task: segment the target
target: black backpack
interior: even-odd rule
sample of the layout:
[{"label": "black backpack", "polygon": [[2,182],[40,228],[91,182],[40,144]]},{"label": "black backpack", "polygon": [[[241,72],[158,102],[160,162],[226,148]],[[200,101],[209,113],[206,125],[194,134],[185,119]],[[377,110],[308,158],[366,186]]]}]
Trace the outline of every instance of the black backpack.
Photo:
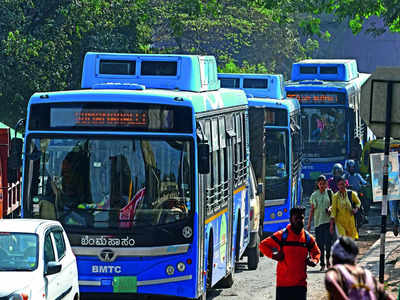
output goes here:
[{"label": "black backpack", "polygon": [[[360,206],[356,214],[355,215],[355,219],[357,231],[365,222],[365,212],[362,205],[360,205]],[[357,207],[356,206],[352,199],[352,190],[347,190],[347,194],[350,202],[353,209]]]}]

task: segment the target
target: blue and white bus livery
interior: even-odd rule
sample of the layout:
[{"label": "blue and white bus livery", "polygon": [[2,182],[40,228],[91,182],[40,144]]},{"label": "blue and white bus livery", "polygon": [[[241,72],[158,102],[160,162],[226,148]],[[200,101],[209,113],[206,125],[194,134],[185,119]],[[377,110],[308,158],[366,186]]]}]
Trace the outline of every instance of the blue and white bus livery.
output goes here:
[{"label": "blue and white bus livery", "polygon": [[301,181],[302,137],[300,123],[300,106],[297,100],[286,98],[282,75],[256,74],[221,74],[217,76],[221,79],[221,87],[237,87],[243,89],[248,97],[249,110],[250,144],[250,158],[257,178],[257,182],[264,187],[259,196],[262,200],[261,226],[264,236],[269,234],[285,227],[289,222],[289,214],[290,208],[301,203],[302,192]]},{"label": "blue and white bus livery", "polygon": [[362,142],[368,130],[360,118],[360,106],[361,90],[370,75],[358,72],[356,60],[325,60],[305,60],[293,64],[291,80],[286,83],[287,97],[297,98],[300,102],[302,113],[302,126],[304,145],[303,173],[306,189],[309,193],[317,177],[321,174],[329,176],[334,163],[343,163],[349,157],[355,137],[359,137]]},{"label": "blue and white bus livery", "polygon": [[24,148],[25,157],[23,171],[23,217],[58,219],[65,228],[77,257],[81,293],[115,293],[154,294],[205,299],[206,289],[216,284],[231,285],[236,258],[242,255],[249,241],[249,208],[246,184],[248,173],[247,99],[242,91],[220,90],[214,57],[205,56],[87,53],[84,61],[82,84],[83,90],[33,94],[29,103]]}]

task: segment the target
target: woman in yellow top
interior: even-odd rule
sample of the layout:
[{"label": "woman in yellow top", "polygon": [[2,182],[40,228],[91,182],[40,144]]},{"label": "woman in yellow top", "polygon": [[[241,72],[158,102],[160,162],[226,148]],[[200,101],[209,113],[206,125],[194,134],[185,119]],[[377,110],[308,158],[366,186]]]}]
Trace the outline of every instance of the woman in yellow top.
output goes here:
[{"label": "woman in yellow top", "polygon": [[350,237],[354,239],[358,239],[358,233],[356,228],[355,219],[354,215],[356,214],[361,204],[361,203],[356,192],[352,191],[351,193],[353,202],[355,206],[354,209],[352,206],[350,200],[349,200],[344,178],[340,178],[337,182],[337,186],[339,191],[333,195],[332,200],[331,214],[330,229],[332,235],[334,231],[334,226],[336,223],[337,233],[340,236],[346,236]]}]

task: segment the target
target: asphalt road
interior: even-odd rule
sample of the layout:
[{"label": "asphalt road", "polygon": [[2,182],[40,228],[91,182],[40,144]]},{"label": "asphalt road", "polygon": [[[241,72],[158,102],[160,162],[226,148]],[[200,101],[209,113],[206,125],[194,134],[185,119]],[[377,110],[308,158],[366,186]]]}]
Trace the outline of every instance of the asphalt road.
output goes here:
[{"label": "asphalt road", "polygon": [[[245,300],[275,299],[275,275],[276,263],[268,258],[262,257],[260,261],[258,269],[251,271],[247,269],[247,264],[246,262],[247,258],[245,258],[237,265],[237,269],[234,275],[234,283],[232,287],[228,289],[212,289],[207,291],[207,300],[225,300],[227,299],[232,300],[236,299]],[[127,299],[134,300],[132,299],[161,300],[167,300],[176,299],[176,298],[156,296],[140,297],[132,298],[134,297],[123,296],[113,297],[109,295],[98,295],[89,297],[84,295],[80,299],[95,300]]]},{"label": "asphalt road", "polygon": [[[247,269],[247,258],[245,258],[237,265],[237,269],[234,275],[234,283],[232,287],[228,289],[212,289],[207,291],[207,300],[260,300],[275,299],[275,277],[276,263],[266,257],[262,257],[257,270],[251,271]],[[319,271],[319,266],[312,268],[308,268],[308,290],[307,297],[309,300],[313,299],[327,299],[324,284],[324,273]],[[371,220],[367,226],[365,234],[375,233],[379,231],[380,217],[379,215],[380,211],[379,207],[371,207],[369,218]],[[165,300],[178,299],[175,297],[162,297],[158,296],[142,297],[114,297],[98,295],[95,297],[82,297],[82,299],[99,300],[126,299]],[[308,209],[308,199],[305,198],[304,204]]]},{"label": "asphalt road", "polygon": [[[268,258],[264,257],[261,259],[257,270],[251,271],[247,269],[246,257],[238,264],[236,272],[234,275],[234,283],[232,287],[227,289],[212,289],[207,291],[207,300],[262,300],[275,299],[275,277],[276,263]],[[314,268],[309,268],[308,273],[308,299],[321,299],[325,293],[323,281],[324,273],[318,271],[319,267]],[[82,299],[98,300],[127,299],[131,300],[135,299],[146,300],[165,300],[178,299],[175,297],[165,297],[157,296],[139,297],[117,296],[113,297],[109,295],[105,296],[99,295],[89,297],[82,297]]]}]

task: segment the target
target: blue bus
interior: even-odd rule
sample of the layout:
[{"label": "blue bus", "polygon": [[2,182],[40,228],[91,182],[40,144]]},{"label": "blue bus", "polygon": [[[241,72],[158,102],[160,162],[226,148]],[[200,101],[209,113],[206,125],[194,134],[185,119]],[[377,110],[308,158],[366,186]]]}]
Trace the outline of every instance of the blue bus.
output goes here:
[{"label": "blue bus", "polygon": [[287,97],[297,98],[300,102],[302,112],[301,118],[304,146],[304,155],[302,172],[304,188],[309,193],[317,177],[322,174],[330,177],[332,168],[335,163],[343,163],[351,154],[352,148],[355,144],[355,138],[359,137],[362,142],[366,138],[367,128],[363,123],[360,116],[360,106],[361,90],[371,74],[358,73],[356,61],[351,59],[347,60],[305,60],[293,64],[291,78],[286,84]]},{"label": "blue bus", "polygon": [[212,287],[218,282],[223,286],[232,286],[235,263],[243,254],[249,242],[249,210],[247,186],[249,165],[247,99],[243,91],[220,89],[214,57],[206,56],[87,53],[84,60],[82,80],[82,90],[33,94],[29,102],[24,148],[23,181],[23,217],[59,220],[66,230],[77,258],[81,293],[121,293],[166,295],[205,300],[207,287]]},{"label": "blue bus", "polygon": [[262,206],[261,226],[264,236],[285,227],[289,222],[289,209],[301,203],[302,192],[301,177],[302,140],[299,102],[295,99],[286,98],[282,75],[254,74],[224,74],[218,73],[222,87],[243,89],[248,97],[250,138],[250,159],[256,175],[258,183],[264,185],[260,195]]}]

